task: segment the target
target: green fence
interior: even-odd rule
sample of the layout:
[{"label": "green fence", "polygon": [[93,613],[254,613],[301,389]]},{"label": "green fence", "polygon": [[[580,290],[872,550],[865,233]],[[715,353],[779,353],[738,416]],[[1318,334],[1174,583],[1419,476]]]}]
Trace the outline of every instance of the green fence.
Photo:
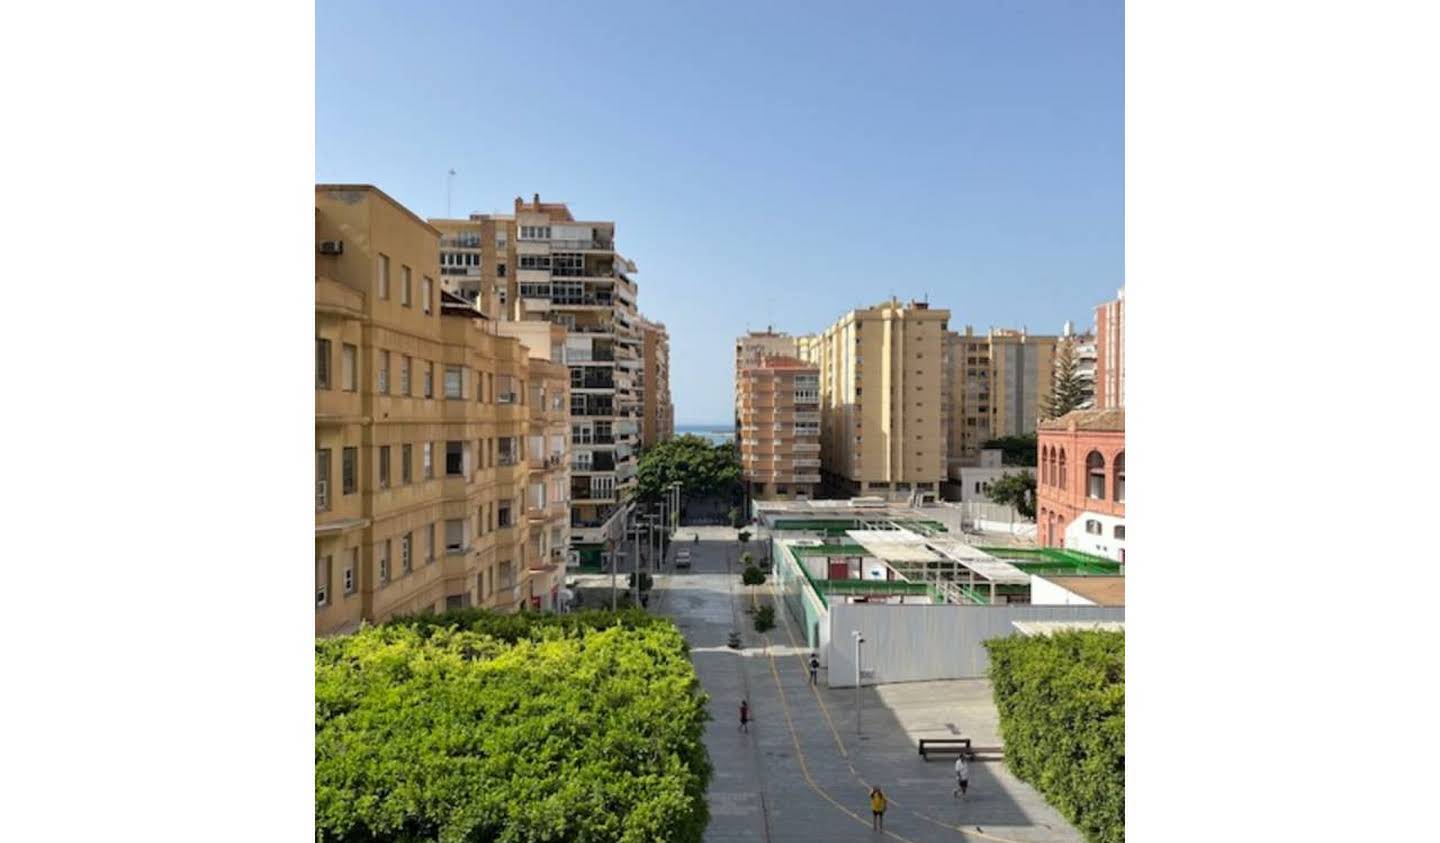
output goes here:
[{"label": "green fence", "polygon": [[1057,548],[1033,548],[981,547],[977,549],[1009,562],[1026,573],[1042,575],[1113,576],[1121,573],[1121,565],[1113,560],[1073,550]]}]

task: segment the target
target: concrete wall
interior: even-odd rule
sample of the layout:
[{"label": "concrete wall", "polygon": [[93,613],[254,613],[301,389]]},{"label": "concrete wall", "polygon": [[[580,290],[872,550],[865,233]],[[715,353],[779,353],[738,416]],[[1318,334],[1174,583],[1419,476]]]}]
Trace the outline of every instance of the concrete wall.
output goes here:
[{"label": "concrete wall", "polygon": [[990,662],[982,644],[987,639],[1014,635],[1012,620],[1093,620],[1124,621],[1123,607],[1006,605],[1000,606],[837,604],[829,609],[829,642],[824,656],[830,687],[853,687],[855,666],[852,630],[860,630],[866,641],[862,648],[862,669],[875,671],[863,684],[985,677]]},{"label": "concrete wall", "polygon": [[[1126,538],[1115,538],[1115,527],[1125,527],[1125,518],[1087,511],[1079,514],[1065,529],[1065,547],[1123,562],[1126,545]],[[1098,535],[1086,531],[1087,520],[1100,522],[1102,532]]]}]

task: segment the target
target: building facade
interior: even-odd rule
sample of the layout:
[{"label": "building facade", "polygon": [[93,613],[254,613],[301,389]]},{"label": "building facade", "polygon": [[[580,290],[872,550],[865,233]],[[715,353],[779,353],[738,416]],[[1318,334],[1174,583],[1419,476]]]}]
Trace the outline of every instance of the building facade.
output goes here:
[{"label": "building facade", "polygon": [[1120,289],[1115,300],[1097,306],[1095,313],[1095,347],[1096,353],[1094,383],[1094,406],[1098,409],[1124,408],[1125,371],[1124,290]]},{"label": "building facade", "polygon": [[894,500],[936,500],[946,475],[948,391],[945,368],[948,311],[915,301],[904,305],[894,299],[875,306],[851,311],[818,336],[799,338],[802,359],[817,366],[820,376],[821,420],[820,437],[823,480],[831,493],[843,496],[875,495]]},{"label": "building facade", "polygon": [[1042,547],[1070,547],[1125,562],[1125,454],[1123,409],[1097,410],[1075,410],[1059,418],[1040,422],[1038,435],[1037,514],[1037,536]]},{"label": "building facade", "polygon": [[803,342],[809,337],[793,337],[782,332],[778,333],[770,328],[763,332],[751,332],[736,338],[734,378],[735,396],[735,439],[737,450],[743,447],[744,439],[741,422],[741,373],[744,368],[758,366],[765,357],[772,356],[799,358],[803,356]]},{"label": "building facade", "polygon": [[439,231],[375,188],[367,185],[318,185],[316,189],[316,633],[342,632],[399,614],[472,606],[514,611],[533,593],[552,595],[564,567],[536,580],[524,527],[526,510],[529,349],[517,339],[501,336],[471,303],[440,289]]},{"label": "building facade", "polygon": [[1054,360],[1059,337],[1031,335],[1025,330],[991,328],[985,336],[978,336],[969,325],[963,333],[947,332],[946,339],[950,404],[947,416],[947,450],[953,479],[959,466],[975,466],[986,441],[1005,436],[1033,434],[1051,388]]},{"label": "building facade", "polygon": [[742,477],[752,500],[812,499],[820,480],[820,450],[819,371],[817,367],[796,358],[771,355],[740,370],[741,394],[738,411],[737,434],[745,432],[740,451]]},{"label": "building facade", "polygon": [[641,317],[640,324],[643,334],[641,385],[643,413],[641,436],[642,446],[649,447],[674,437],[674,416],[669,383],[669,337],[664,325]]},{"label": "building facade", "polygon": [[644,334],[637,305],[638,287],[632,278],[637,267],[615,250],[615,224],[610,221],[577,221],[564,203],[542,203],[538,195],[528,202],[516,197],[512,214],[474,214],[463,220],[438,219],[430,221],[442,234],[440,257],[442,278],[498,322],[553,323],[567,330],[562,358],[569,371],[571,467],[570,502],[571,545],[581,562],[598,563],[608,541],[620,538],[627,501],[636,483],[636,452],[641,440],[644,406],[642,390]]}]

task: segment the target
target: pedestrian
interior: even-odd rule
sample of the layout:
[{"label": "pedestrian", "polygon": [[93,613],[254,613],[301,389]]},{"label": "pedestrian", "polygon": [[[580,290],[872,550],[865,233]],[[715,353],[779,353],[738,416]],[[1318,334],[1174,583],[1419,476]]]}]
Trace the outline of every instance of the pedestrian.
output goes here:
[{"label": "pedestrian", "polygon": [[740,723],[739,730],[748,734],[748,725],[750,718],[750,712],[747,700],[742,699],[739,708],[739,717]]},{"label": "pedestrian", "polygon": [[887,801],[885,796],[879,787],[875,787],[871,789],[870,798],[872,813],[872,829],[878,831],[883,831],[883,816],[887,807]]},{"label": "pedestrian", "polygon": [[957,785],[953,795],[957,797],[964,796],[968,788],[968,765],[966,753],[962,752],[957,759],[954,767],[957,780]]},{"label": "pedestrian", "polygon": [[812,653],[808,662],[810,684],[813,686],[817,684],[817,673],[819,666],[818,659],[814,653]]},{"label": "pedestrian", "polygon": [[698,532],[694,534],[694,536],[693,543],[697,546],[698,546],[699,538]]}]

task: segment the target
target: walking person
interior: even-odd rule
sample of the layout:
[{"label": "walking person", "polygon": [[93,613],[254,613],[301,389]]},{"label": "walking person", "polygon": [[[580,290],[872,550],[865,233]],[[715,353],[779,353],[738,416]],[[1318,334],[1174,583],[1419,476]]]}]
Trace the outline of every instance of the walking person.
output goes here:
[{"label": "walking person", "polygon": [[963,751],[957,759],[954,767],[957,781],[957,785],[953,795],[956,797],[960,797],[966,794],[968,787],[968,764],[966,755]]},{"label": "walking person", "polygon": [[808,662],[808,666],[810,683],[813,686],[817,684],[817,673],[819,666],[818,658],[812,653]]},{"label": "walking person", "polygon": [[739,731],[743,732],[748,734],[748,724],[750,720],[750,710],[747,701],[742,699],[739,708]]},{"label": "walking person", "polygon": [[879,787],[875,787],[871,789],[870,798],[872,813],[872,829],[878,831],[883,831],[883,817],[887,807],[887,801],[885,796]]}]

